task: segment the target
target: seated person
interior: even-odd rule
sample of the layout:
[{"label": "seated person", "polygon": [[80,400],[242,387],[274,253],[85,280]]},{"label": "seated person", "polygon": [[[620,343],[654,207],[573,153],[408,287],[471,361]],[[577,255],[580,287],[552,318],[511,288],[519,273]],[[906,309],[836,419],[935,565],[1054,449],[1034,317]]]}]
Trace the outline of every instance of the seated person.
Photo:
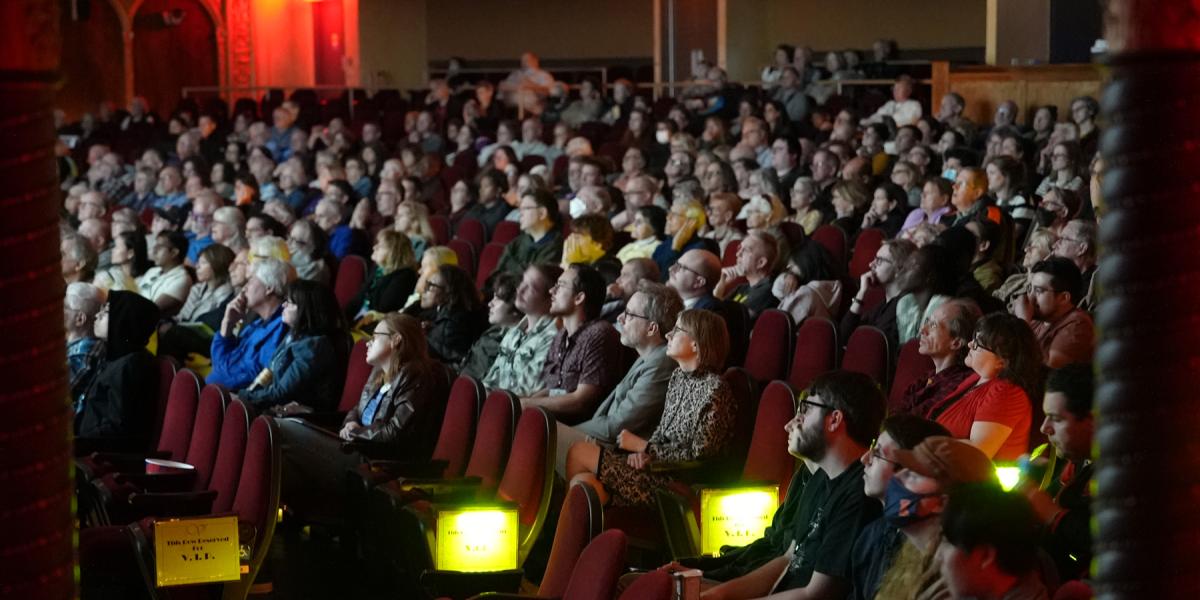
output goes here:
[{"label": "seated person", "polygon": [[260,412],[270,410],[278,415],[317,411],[333,411],[340,399],[350,352],[350,340],[343,315],[331,290],[319,283],[297,279],[287,286],[286,299],[282,306],[282,322],[288,329],[267,365],[248,386],[237,391],[233,394]]},{"label": "seated person", "polygon": [[573,427],[560,424],[558,428],[558,465],[564,474],[566,452],[574,442],[592,439],[607,444],[614,444],[622,430],[646,440],[651,437],[661,418],[667,386],[677,365],[668,355],[665,331],[669,331],[683,307],[677,293],[667,286],[651,281],[643,281],[625,306],[619,318],[621,344],[636,351],[638,358],[614,389],[604,400],[591,418]]},{"label": "seated person", "polygon": [[923,322],[918,339],[918,352],[932,360],[934,367],[932,371],[916,379],[904,392],[899,405],[891,407],[895,412],[924,415],[929,407],[939,403],[968,377],[974,375],[974,370],[964,364],[969,344],[973,338],[976,324],[983,315],[977,305],[966,299],[951,299],[936,308]]},{"label": "seated person", "polygon": [[151,253],[155,266],[146,271],[137,281],[139,293],[144,297],[153,301],[164,315],[173,315],[181,308],[188,296],[193,281],[183,263],[187,255],[188,242],[183,233],[172,231],[167,231],[157,234]]},{"label": "seated person", "polygon": [[893,238],[898,234],[906,218],[907,194],[900,186],[890,182],[886,182],[875,188],[869,208],[863,218],[860,229],[879,228],[884,232],[886,238]]},{"label": "seated person", "polygon": [[[868,585],[869,594],[861,594],[856,582],[855,598],[923,598],[922,591],[941,588],[944,584],[937,576],[938,563],[937,554],[942,536],[940,515],[944,512],[948,493],[959,486],[972,484],[995,485],[996,477],[992,463],[980,450],[969,444],[943,435],[945,430],[939,427],[940,432],[927,435],[916,447],[907,448],[902,444],[891,448],[885,447],[882,435],[875,449],[863,457],[868,463],[868,482],[872,468],[889,472],[883,497],[884,513],[881,521],[890,530],[901,534],[903,542],[890,553],[882,552],[861,536],[855,546],[856,559],[862,553],[887,562],[873,561],[873,566],[883,567],[872,571],[875,576],[873,589]],[[931,423],[909,414],[891,418],[911,419],[921,423]]]},{"label": "seated person", "polygon": [[346,313],[359,326],[370,325],[387,313],[401,310],[414,290],[418,277],[415,267],[417,263],[413,254],[411,243],[405,235],[391,229],[383,229],[377,234],[371,257],[374,266],[361,290],[347,306]]},{"label": "seated person", "polygon": [[1056,467],[1058,477],[1047,490],[1040,489],[1037,481],[1022,479],[1017,489],[1025,494],[1042,524],[1041,546],[1054,561],[1061,579],[1070,580],[1087,577],[1092,556],[1091,513],[1091,493],[1089,485],[1094,469],[1092,454],[1095,426],[1093,415],[1093,399],[1094,383],[1091,363],[1068,365],[1051,372],[1047,380],[1043,406],[1045,418],[1040,431],[1048,437],[1058,459]]},{"label": "seated person", "polygon": [[637,209],[633,218],[631,229],[632,241],[619,249],[616,255],[617,259],[624,263],[641,258],[651,258],[655,250],[661,242],[665,235],[666,217],[666,210],[654,205],[647,205]]},{"label": "seated person", "polygon": [[990,294],[1003,283],[1004,268],[999,261],[1002,233],[1000,225],[981,215],[980,217],[967,222],[965,227],[976,236],[976,250],[971,266],[972,273],[985,292]]},{"label": "seated person", "polygon": [[427,345],[419,319],[399,313],[389,313],[377,325],[368,343],[366,360],[372,369],[357,406],[347,414],[341,430],[335,434],[297,420],[278,419],[283,440],[283,484],[281,496],[291,510],[310,520],[340,522],[345,519],[345,471],[362,462],[363,456],[341,451],[342,441],[366,440],[394,446],[414,460],[426,459],[430,455],[438,427],[436,396],[431,390],[440,366],[426,355]]},{"label": "seated person", "polygon": [[458,259],[457,254],[447,246],[435,246],[427,249],[419,263],[418,276],[414,289],[404,304],[404,309],[411,312],[414,307],[419,306],[420,300],[424,293],[428,280],[435,274],[442,265],[458,265]]},{"label": "seated person", "polygon": [[1050,229],[1036,229],[1030,233],[1024,246],[1021,267],[1020,271],[1009,276],[1000,287],[993,291],[992,295],[1004,302],[1011,312],[1013,308],[1013,302],[1027,293],[1029,286],[1029,272],[1035,264],[1051,256],[1057,237]]},{"label": "seated person", "polygon": [[532,189],[520,197],[518,207],[520,228],[523,233],[507,244],[493,273],[507,272],[517,274],[521,273],[530,265],[547,262],[556,264],[561,261],[563,246],[561,230],[562,218],[557,201],[548,191]]},{"label": "seated person", "polygon": [[229,268],[235,258],[235,253],[227,247],[219,244],[212,244],[199,252],[196,264],[196,281],[189,291],[187,298],[176,317],[179,323],[193,322],[200,316],[221,306],[233,296],[234,291],[229,279]]},{"label": "seated person", "polygon": [[705,226],[706,218],[703,206],[697,200],[686,200],[673,204],[667,216],[664,232],[666,236],[654,251],[652,257],[658,265],[661,273],[668,273],[671,266],[685,253],[694,249],[706,249],[716,254],[719,250],[719,245],[713,240],[700,237],[699,233]]},{"label": "seated person", "polygon": [[364,230],[351,228],[348,223],[350,214],[349,206],[335,200],[326,198],[319,201],[313,214],[313,220],[328,237],[328,252],[339,260],[349,254],[353,254],[361,256],[368,254],[366,251],[369,241]]},{"label": "seated person", "polygon": [[615,323],[628,301],[644,281],[658,283],[661,279],[657,265],[651,258],[639,258],[630,260],[624,263],[616,280],[608,285],[606,301],[602,310],[602,318],[610,322]]},{"label": "seated person", "polygon": [[[929,549],[928,556],[933,557],[940,529],[936,527],[938,520],[928,518],[940,514],[940,506],[918,502],[914,503],[919,512],[900,511],[901,502],[911,499],[911,494],[897,475],[902,469],[896,461],[897,451],[909,451],[933,436],[946,436],[946,430],[932,421],[910,415],[890,415],[883,423],[882,430],[869,451],[860,458],[864,468],[864,494],[883,505],[884,514],[866,526],[855,541],[852,552],[851,575],[853,591],[849,597],[855,600],[874,599],[887,570],[906,546],[905,541],[906,533],[910,533],[914,544],[920,544],[922,551]],[[984,463],[988,466],[986,475],[992,476],[991,463],[983,456]],[[980,451],[964,444],[976,454]]]},{"label": "seated person", "polygon": [[94,321],[94,334],[105,346],[104,360],[83,396],[81,408],[76,415],[75,434],[82,438],[118,438],[134,443],[138,448],[150,441],[159,386],[158,368],[153,357],[145,347],[161,314],[154,303],[133,292],[114,291],[109,293],[107,302],[98,312]]},{"label": "seated person", "polygon": [[[901,266],[900,285],[904,292],[896,304],[897,340],[898,344],[902,345],[917,337],[924,320],[939,306],[950,298],[956,288],[956,277],[949,265],[946,249],[936,245],[927,245],[912,252]],[[898,353],[898,347],[891,352]]]},{"label": "seated person", "polygon": [[106,300],[102,291],[91,284],[82,282],[73,282],[67,286],[64,302],[64,317],[67,336],[67,362],[69,369],[70,396],[77,414],[82,406],[80,402],[83,395],[87,390],[105,356],[105,345],[94,334],[94,324],[96,316],[105,305]]},{"label": "seated person", "polygon": [[524,315],[515,305],[515,298],[520,280],[516,277],[508,273],[497,276],[494,282],[493,295],[487,306],[489,328],[485,330],[475,342],[458,366],[460,374],[481,380],[487,373],[500,350],[500,344],[505,335],[520,322]]},{"label": "seated person", "polygon": [[776,277],[771,290],[773,296],[779,300],[778,308],[791,314],[795,323],[800,323],[809,317],[830,318],[836,313],[842,301],[843,285],[828,251],[821,244],[808,242],[792,254],[786,269]]},{"label": "seated person", "polygon": [[618,382],[620,359],[619,337],[612,325],[599,318],[605,295],[605,282],[600,273],[590,266],[575,264],[564,270],[551,290],[550,316],[561,319],[562,327],[553,340],[542,371],[542,385],[539,391],[521,398],[523,407],[540,406],[547,409],[559,420],[569,425],[574,425],[590,417],[600,402]]},{"label": "seated person", "polygon": [[470,276],[459,266],[443,265],[428,281],[421,299],[421,317],[425,322],[430,356],[447,364],[454,364],[464,358],[481,330],[485,317],[479,295]]},{"label": "seated person", "polygon": [[1074,262],[1081,272],[1083,293],[1077,304],[1082,310],[1093,311],[1095,304],[1094,290],[1095,276],[1098,270],[1097,255],[1098,224],[1094,221],[1087,219],[1073,219],[1063,227],[1054,247],[1054,255],[1066,258]]},{"label": "seated person", "polygon": [[713,252],[702,249],[694,249],[685,253],[670,266],[667,284],[679,293],[684,302],[685,308],[698,308],[717,311],[721,310],[721,301],[715,297],[714,292],[722,274],[720,260]]},{"label": "seated person", "polygon": [[411,243],[415,260],[419,262],[423,257],[425,249],[435,244],[436,240],[429,218],[429,207],[417,200],[406,200],[397,206],[393,227],[395,231],[407,236]]},{"label": "seated person", "polygon": [[996,461],[1014,461],[1027,450],[1032,418],[1032,408],[1029,398],[1041,389],[1042,368],[1041,351],[1030,328],[1020,318],[1004,313],[993,313],[981,319],[976,328],[964,363],[975,371],[940,402],[930,405],[923,416],[935,420],[947,428],[954,437],[967,440]]},{"label": "seated person", "polygon": [[1034,265],[1030,272],[1028,293],[1014,300],[1013,313],[1028,323],[1032,327],[1041,347],[1046,367],[1056,368],[1075,363],[1091,362],[1095,345],[1094,324],[1088,313],[1076,307],[1082,294],[1082,276],[1073,261],[1060,257],[1051,257]]},{"label": "seated person", "polygon": [[[898,330],[896,312],[899,301],[903,294],[905,281],[901,276],[901,270],[908,258],[917,249],[912,243],[902,240],[888,240],[881,245],[869,269],[860,278],[858,291],[838,328],[841,347],[845,345],[853,331],[860,325],[869,325],[880,329],[887,335],[890,346],[898,349]],[[885,301],[864,313],[862,306],[868,287],[883,286],[885,293]]]},{"label": "seated person", "polygon": [[1019,495],[1005,492],[993,484],[978,484],[959,488],[951,492],[942,517],[943,542],[938,552],[941,578],[945,587],[935,591],[957,598],[1013,598],[1046,599],[1048,595],[1038,572],[1038,530],[1035,516],[1027,500]]},{"label": "seated person", "polygon": [[150,262],[145,236],[136,231],[123,231],[114,235],[113,246],[110,256],[111,265],[106,269],[96,273],[93,283],[99,288],[107,290],[138,291],[136,280],[148,270]]},{"label": "seated person", "polygon": [[723,256],[730,242],[743,239],[744,235],[734,224],[735,219],[742,209],[742,200],[737,194],[730,192],[718,192],[711,195],[708,201],[707,214],[708,229],[702,236],[712,239],[718,243],[719,249]]},{"label": "seated person", "polygon": [[[778,241],[766,232],[756,231],[750,233],[742,242],[737,253],[737,265],[722,270],[722,284],[718,284],[716,294],[722,296],[724,291],[728,293],[728,299],[745,305],[753,320],[763,311],[777,306],[779,301],[772,293],[773,278],[778,254]],[[727,286],[739,277],[744,277],[747,281],[731,290]]]},{"label": "seated person", "polygon": [[220,329],[213,338],[211,347],[212,371],[206,378],[206,383],[218,383],[232,390],[240,390],[250,385],[264,368],[268,366],[286,332],[287,327],[282,320],[282,307],[291,271],[289,265],[276,258],[257,259],[252,266],[252,273],[241,293],[228,303]]},{"label": "seated person", "polygon": [[851,550],[855,540],[866,525],[880,514],[880,504],[864,493],[864,466],[861,460],[878,434],[886,409],[882,393],[868,375],[835,370],[817,378],[801,399],[797,414],[786,426],[789,454],[807,459],[800,473],[812,468],[812,475],[804,485],[791,485],[787,499],[779,510],[790,515],[788,529],[776,537],[773,557],[752,570],[741,564],[735,571],[706,570],[706,576],[726,581],[706,591],[704,598],[756,598],[778,593],[779,597],[844,598],[850,591]]},{"label": "seated person", "polygon": [[700,460],[717,456],[733,441],[737,408],[730,388],[721,375],[729,345],[728,333],[723,321],[715,312],[702,310],[688,310],[680,313],[668,337],[666,354],[680,366],[672,373],[667,389],[661,420],[647,440],[623,429],[617,436],[617,449],[605,448],[590,442],[581,442],[571,447],[567,457],[567,475],[569,479],[592,485],[605,505],[650,507],[654,505],[654,490],[670,483],[669,477],[651,472],[648,467],[652,462],[665,463]]},{"label": "seated person", "polygon": [[509,189],[508,180],[504,173],[493,169],[489,169],[479,174],[479,201],[467,210],[465,217],[475,219],[483,223],[487,231],[489,238],[494,231],[496,226],[506,218],[511,211],[511,207],[503,200]]},{"label": "seated person", "polygon": [[482,382],[488,389],[503,389],[520,396],[532,395],[543,388],[542,373],[551,345],[557,334],[556,318],[550,314],[551,304],[551,292],[563,271],[556,265],[550,264],[532,265],[525,270],[516,292],[515,307],[525,315],[501,340],[499,350]]},{"label": "seated person", "polygon": [[580,264],[591,265],[599,271],[607,283],[612,283],[619,277],[622,263],[612,253],[612,248],[614,232],[610,222],[606,216],[589,213],[574,219],[571,224],[572,232],[564,242],[562,264],[564,268],[572,264]]},{"label": "seated person", "polygon": [[291,226],[287,240],[290,262],[295,267],[298,278],[328,285],[334,284],[328,256],[328,237],[324,230],[313,221],[305,219],[298,221]]}]

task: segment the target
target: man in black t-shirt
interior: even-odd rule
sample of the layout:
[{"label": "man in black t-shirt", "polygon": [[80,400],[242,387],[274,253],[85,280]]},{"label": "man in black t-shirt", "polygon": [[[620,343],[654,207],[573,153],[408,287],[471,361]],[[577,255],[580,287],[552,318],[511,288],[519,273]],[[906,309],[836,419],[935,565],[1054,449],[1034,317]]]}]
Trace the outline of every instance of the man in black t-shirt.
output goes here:
[{"label": "man in black t-shirt", "polygon": [[773,598],[844,598],[850,590],[851,547],[862,528],[880,514],[879,503],[864,494],[862,457],[879,431],[885,412],[885,400],[869,377],[856,373],[834,371],[817,378],[801,401],[797,415],[786,426],[789,436],[789,453],[808,459],[815,468],[794,506],[786,552],[743,576],[728,581],[705,592],[703,598],[722,599],[757,598],[774,593]]}]

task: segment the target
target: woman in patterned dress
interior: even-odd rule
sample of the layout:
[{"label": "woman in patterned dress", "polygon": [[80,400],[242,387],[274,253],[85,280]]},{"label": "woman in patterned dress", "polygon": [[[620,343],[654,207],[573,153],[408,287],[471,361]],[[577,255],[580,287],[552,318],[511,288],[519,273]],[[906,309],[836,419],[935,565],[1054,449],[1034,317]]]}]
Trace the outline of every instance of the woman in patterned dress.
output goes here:
[{"label": "woman in patterned dress", "polygon": [[729,337],[724,321],[715,313],[700,308],[681,312],[673,330],[667,333],[667,354],[679,364],[669,383],[661,422],[647,441],[623,429],[617,436],[617,448],[604,448],[590,441],[574,444],[568,452],[567,471],[569,478],[589,484],[596,489],[604,503],[620,506],[652,506],[654,489],[669,484],[670,477],[649,471],[649,464],[702,460],[714,457],[726,448],[734,433],[736,408],[732,394],[721,373],[729,347]]}]

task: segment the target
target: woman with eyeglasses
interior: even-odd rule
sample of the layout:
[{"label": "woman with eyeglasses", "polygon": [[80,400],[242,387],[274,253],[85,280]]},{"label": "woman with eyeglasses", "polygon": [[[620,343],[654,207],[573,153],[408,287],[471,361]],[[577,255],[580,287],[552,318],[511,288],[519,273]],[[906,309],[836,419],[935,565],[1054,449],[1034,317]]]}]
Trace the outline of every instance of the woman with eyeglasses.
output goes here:
[{"label": "woman with eyeglasses", "polygon": [[570,448],[566,461],[567,478],[589,484],[596,489],[604,503],[619,506],[653,506],[654,490],[670,484],[669,476],[651,472],[649,464],[704,460],[718,456],[732,440],[736,421],[736,406],[731,390],[721,373],[729,347],[729,335],[724,322],[716,313],[701,309],[692,309],[681,312],[674,327],[667,335],[667,356],[679,363],[668,384],[661,422],[647,441],[624,429],[617,435],[617,448],[607,448],[591,442],[577,443]]},{"label": "woman with eyeglasses", "polygon": [[308,412],[333,410],[340,398],[351,345],[345,322],[335,296],[327,286],[312,281],[298,280],[288,284],[282,311],[282,320],[289,330],[274,353],[267,367],[261,371],[247,387],[234,394],[261,412],[269,410],[280,416]]},{"label": "woman with eyeglasses", "polygon": [[1043,383],[1042,351],[1030,327],[1022,319],[1007,313],[992,313],[979,320],[964,363],[975,372],[946,397],[928,408],[924,416],[945,426],[954,437],[967,440],[995,461],[1014,461],[1027,452],[1032,420],[1032,398],[1040,399]]},{"label": "woman with eyeglasses", "polygon": [[331,270],[327,260],[328,251],[328,236],[323,229],[314,222],[309,220],[299,220],[292,225],[287,240],[287,246],[290,256],[290,262],[296,270],[299,278],[332,286],[332,279]]},{"label": "woman with eyeglasses", "polygon": [[420,318],[423,322],[428,339],[429,355],[448,364],[455,364],[464,358],[479,335],[485,327],[486,314],[482,311],[482,301],[473,281],[466,271],[458,266],[442,265],[427,281],[420,303]]}]

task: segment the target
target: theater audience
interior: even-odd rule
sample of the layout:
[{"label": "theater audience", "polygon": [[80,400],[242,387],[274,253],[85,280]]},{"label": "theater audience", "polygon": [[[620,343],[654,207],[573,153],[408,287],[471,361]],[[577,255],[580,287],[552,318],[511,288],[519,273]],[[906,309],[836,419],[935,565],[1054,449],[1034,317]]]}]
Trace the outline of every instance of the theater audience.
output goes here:
[{"label": "theater audience", "polygon": [[89,242],[81,236],[75,233],[70,233],[62,237],[60,245],[61,257],[61,265],[64,281],[68,284],[75,282],[90,282],[94,277],[97,266],[97,255]]},{"label": "theater audience", "polygon": [[264,368],[268,366],[286,332],[287,325],[282,320],[282,307],[290,278],[290,267],[276,257],[255,260],[251,267],[251,274],[241,292],[228,303],[220,328],[213,338],[211,346],[212,371],[206,378],[207,383],[218,383],[232,390],[242,389],[250,385]]},{"label": "theater audience", "polygon": [[602,214],[588,213],[575,218],[571,224],[572,232],[563,243],[563,267],[573,264],[583,264],[592,266],[600,272],[608,284],[618,279],[622,266],[621,262],[611,251],[614,233],[609,219]]},{"label": "theater audience", "polygon": [[369,271],[368,278],[359,292],[346,307],[346,314],[360,327],[375,322],[385,314],[402,309],[415,288],[418,277],[415,267],[418,263],[413,254],[411,243],[406,236],[394,230],[384,229],[377,233],[371,256],[374,268]]},{"label": "theater audience", "polygon": [[904,344],[917,336],[922,325],[932,311],[949,299],[954,290],[955,281],[952,273],[948,268],[944,247],[930,245],[916,250],[911,253],[901,268],[900,285],[905,292],[896,304],[896,325],[899,344]]},{"label": "theater audience", "polygon": [[905,221],[908,202],[908,196],[904,189],[897,185],[889,182],[875,188],[869,208],[864,216],[860,228],[865,229],[874,227],[881,229],[888,238],[894,237],[900,230]]},{"label": "theater audience", "polygon": [[430,357],[448,364],[455,364],[464,358],[481,330],[485,319],[479,294],[470,277],[461,267],[443,264],[429,279],[421,296],[420,313],[426,333]]},{"label": "theater audience", "polygon": [[312,220],[298,220],[291,226],[287,239],[288,260],[295,269],[298,278],[328,285],[333,283],[328,257],[328,236],[322,227]]},{"label": "theater audience", "polygon": [[919,377],[904,391],[898,405],[890,408],[898,412],[925,415],[929,407],[939,403],[968,377],[973,375],[974,371],[964,363],[978,320],[983,316],[978,307],[967,299],[951,299],[934,309],[924,321],[919,333],[918,352],[932,360],[934,369]]},{"label": "theater audience", "polygon": [[975,167],[967,167],[958,171],[954,180],[951,204],[955,211],[954,219],[950,225],[964,225],[974,219],[979,212],[989,203],[986,194],[988,186],[987,177],[984,171]]},{"label": "theater audience", "polygon": [[129,291],[138,292],[136,280],[148,270],[150,264],[145,237],[135,231],[124,231],[114,236],[114,242],[110,257],[110,266],[94,276],[93,283],[100,289],[111,291]]},{"label": "theater audience", "polygon": [[[756,318],[763,311],[775,307],[779,301],[772,293],[773,278],[778,257],[778,240],[766,232],[756,231],[749,234],[742,242],[737,253],[737,264],[722,270],[721,283],[717,284],[716,295],[721,296],[728,294],[728,300],[742,304],[747,308],[752,319]],[[745,278],[745,282],[730,290],[730,284],[738,278]]]},{"label": "theater audience", "polygon": [[714,291],[722,276],[720,259],[709,250],[695,249],[685,253],[670,266],[667,284],[679,293],[684,302],[685,308],[698,308],[710,310],[719,310],[722,302],[714,296]]},{"label": "theater audience", "polygon": [[531,265],[545,262],[558,263],[561,259],[563,248],[561,229],[562,217],[556,200],[547,191],[535,190],[520,197],[518,207],[522,234],[507,244],[493,273],[501,273],[505,272],[519,274]]},{"label": "theater audience", "polygon": [[[846,343],[854,329],[861,325],[868,325],[878,328],[888,336],[889,343],[897,347],[899,336],[896,312],[898,303],[904,292],[905,279],[901,277],[901,270],[916,249],[911,242],[900,240],[888,240],[880,247],[870,265],[870,269],[860,277],[858,292],[852,300],[849,309],[842,318],[839,330],[839,335],[842,345]],[[884,301],[864,312],[863,304],[868,288],[883,286],[885,294]]]},{"label": "theater audience", "polygon": [[201,316],[222,306],[235,294],[229,279],[229,268],[235,258],[235,253],[229,248],[219,244],[211,244],[198,255],[196,266],[196,282],[190,289],[186,300],[176,317],[177,321],[182,323],[196,321]]},{"label": "theater audience", "polygon": [[937,553],[940,575],[945,587],[929,593],[948,594],[955,598],[1003,598],[1043,600],[1049,597],[1037,571],[1038,560],[1037,551],[1038,532],[1036,518],[1027,500],[1019,495],[1003,492],[997,485],[984,484],[962,487],[952,492],[942,516],[943,542]]},{"label": "theater audience", "polygon": [[718,456],[733,438],[737,410],[731,390],[720,374],[729,348],[728,331],[718,314],[703,310],[687,310],[680,313],[673,327],[667,334],[666,355],[679,365],[670,376],[662,411],[663,417],[648,439],[623,429],[616,434],[617,449],[603,448],[591,442],[582,442],[572,447],[567,456],[567,475],[569,479],[586,483],[596,490],[604,504],[619,506],[652,506],[654,490],[668,485],[671,479],[648,469],[653,464],[700,460]]},{"label": "theater audience", "polygon": [[992,295],[1006,303],[1006,307],[1012,307],[1015,300],[1028,292],[1030,271],[1034,265],[1049,257],[1052,253],[1057,237],[1050,229],[1036,229],[1031,231],[1025,243],[1020,270],[1010,275],[999,288],[993,291]]},{"label": "theater audience", "polygon": [[96,286],[83,282],[72,282],[67,287],[64,302],[64,322],[67,338],[66,350],[71,400],[77,415],[82,406],[81,400],[105,355],[105,345],[99,340],[94,331],[94,321],[106,302],[104,292]]},{"label": "theater audience", "polygon": [[469,351],[459,364],[460,373],[478,379],[483,379],[499,353],[502,340],[509,330],[517,326],[525,315],[516,307],[515,300],[520,280],[511,274],[502,274],[495,279],[493,290],[493,296],[487,305],[487,315],[489,326],[472,345]]},{"label": "theater audience", "polygon": [[1065,225],[1054,245],[1053,255],[1071,260],[1082,273],[1082,293],[1076,304],[1084,310],[1095,310],[1094,288],[1095,276],[1098,266],[1097,255],[1097,239],[1098,227],[1095,221],[1075,219]]},{"label": "theater audience", "polygon": [[394,224],[394,230],[407,236],[412,246],[412,250],[416,261],[421,262],[425,249],[435,244],[433,230],[429,220],[429,212],[427,207],[419,202],[406,200],[397,207]]},{"label": "theater audience", "polygon": [[542,373],[550,347],[557,334],[556,317],[551,315],[551,293],[563,271],[558,266],[550,264],[539,264],[528,267],[524,272],[516,293],[515,306],[524,316],[517,325],[509,330],[501,340],[500,347],[495,359],[482,381],[486,387],[504,389],[520,396],[528,396],[543,390]]},{"label": "theater audience", "polygon": [[715,253],[718,251],[718,244],[711,240],[704,239],[699,235],[706,223],[704,208],[699,201],[674,202],[667,215],[665,231],[666,236],[653,253],[652,257],[659,267],[660,273],[668,273],[672,263],[676,262],[684,253],[696,249],[705,249]]},{"label": "theater audience", "polygon": [[345,320],[331,290],[321,284],[304,280],[297,280],[287,285],[286,300],[282,305],[281,320],[287,330],[264,369],[257,374],[249,385],[233,393],[259,412],[270,411],[280,416],[310,411],[333,411],[340,397],[350,350],[350,341]]},{"label": "theater audience", "polygon": [[658,206],[649,205],[638,208],[632,222],[630,231],[632,240],[617,251],[616,258],[623,263],[627,263],[632,260],[650,259],[665,235],[666,211]]}]

